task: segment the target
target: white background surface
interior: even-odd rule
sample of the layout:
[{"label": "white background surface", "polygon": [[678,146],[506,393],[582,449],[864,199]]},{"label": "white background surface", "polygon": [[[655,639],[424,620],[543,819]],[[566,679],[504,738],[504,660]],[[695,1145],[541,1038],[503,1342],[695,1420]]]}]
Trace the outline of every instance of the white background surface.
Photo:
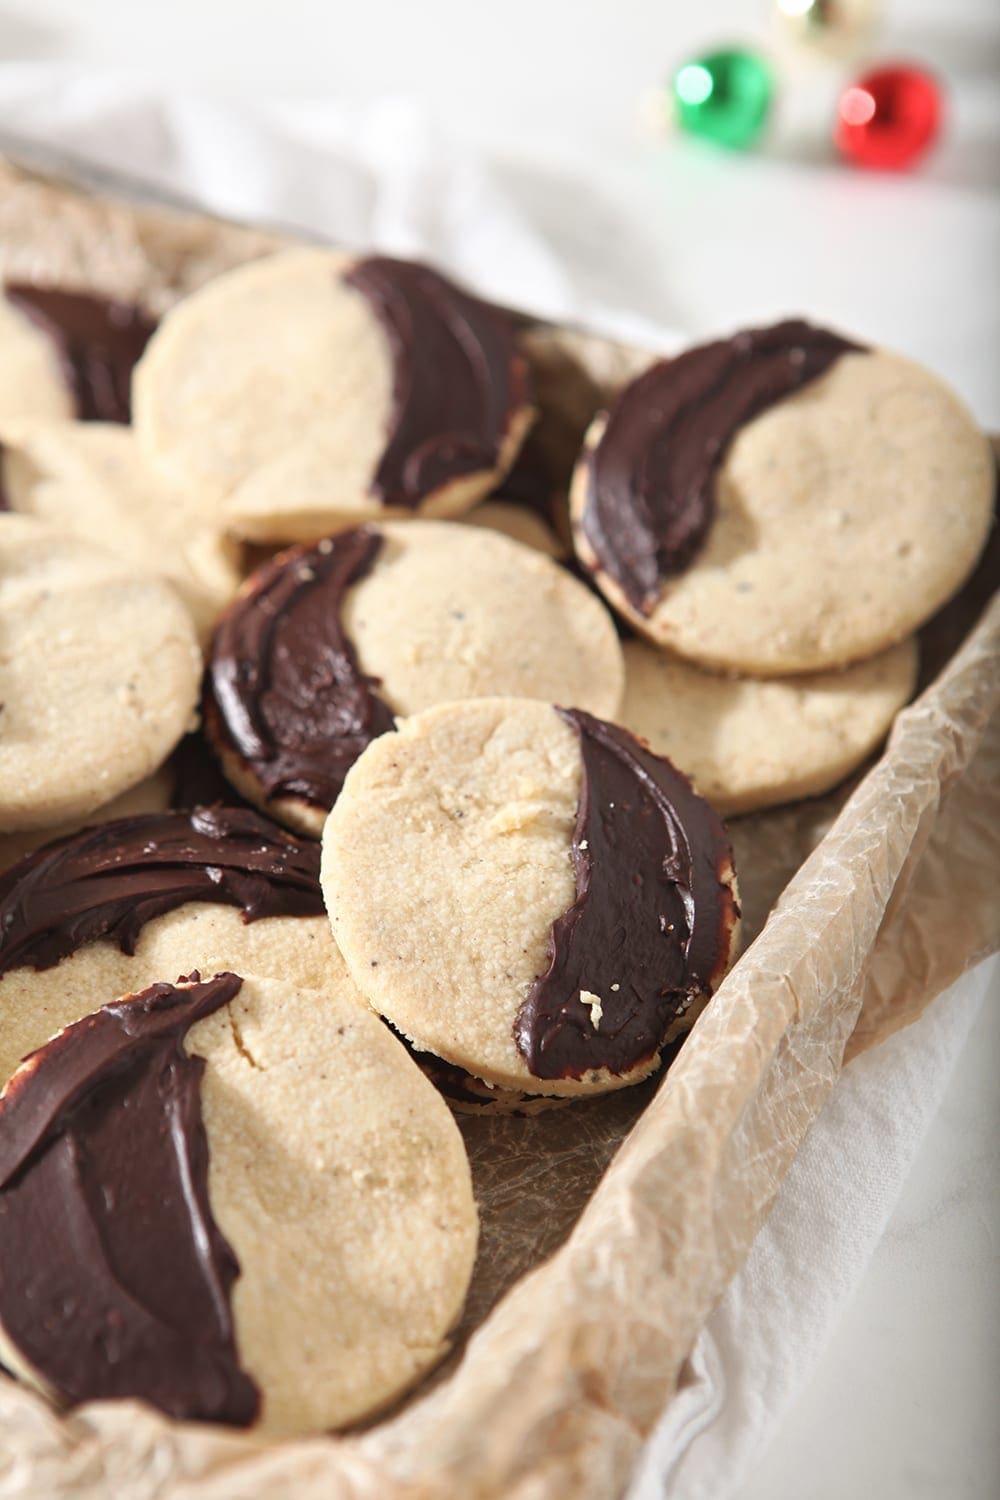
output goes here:
[{"label": "white background surface", "polygon": [[[739,38],[769,39],[766,3],[658,0],[352,0],[0,0],[0,56],[141,69],[190,92],[364,101],[387,93],[416,100],[442,125],[501,162],[504,187],[569,261],[593,315],[623,309],[686,335],[797,310],[917,355],[949,378],[984,422],[1000,430],[1000,90],[1000,7],[991,0],[896,0],[878,53],[924,59],[944,70],[950,84],[951,134],[931,161],[913,177],[871,176],[839,168],[825,152],[823,128],[839,75],[809,68],[788,74],[781,120],[766,151],[748,158],[721,156],[690,142],[644,143],[636,129],[638,97],[692,50]],[[995,1002],[980,1017],[887,1235],[837,1335],[742,1500],[833,1500],[855,1495],[900,1500],[994,1497],[1000,1490],[996,1413],[1000,1390],[1000,1290],[997,1277],[1000,1008]]]}]

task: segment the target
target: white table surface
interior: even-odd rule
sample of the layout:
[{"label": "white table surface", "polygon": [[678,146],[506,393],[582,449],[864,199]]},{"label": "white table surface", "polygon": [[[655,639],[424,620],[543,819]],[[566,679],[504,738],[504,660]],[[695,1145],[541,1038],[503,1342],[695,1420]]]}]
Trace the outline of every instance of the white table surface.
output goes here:
[{"label": "white table surface", "polygon": [[[1000,7],[991,0],[899,0],[889,4],[880,55],[921,59],[943,70],[950,87],[950,134],[931,160],[913,176],[874,176],[840,168],[824,150],[822,126],[836,92],[837,73],[809,67],[788,73],[779,123],[768,149],[749,157],[723,156],[688,141],[649,144],[637,131],[638,98],[684,56],[715,43],[769,37],[765,0],[508,0],[492,5],[459,0],[169,0],[4,0],[0,7],[0,56],[141,69],[190,92],[364,100],[387,94],[409,97],[501,165],[504,187],[570,261],[593,309],[624,309],[691,335],[797,310],[922,358],[953,382],[984,424],[1000,431]],[[890,1500],[986,1499],[1000,1493],[1000,1373],[998,1245],[1000,1241],[1000,994],[980,1016],[884,1241],[822,1362],[740,1500],[839,1500],[854,1495]]]}]

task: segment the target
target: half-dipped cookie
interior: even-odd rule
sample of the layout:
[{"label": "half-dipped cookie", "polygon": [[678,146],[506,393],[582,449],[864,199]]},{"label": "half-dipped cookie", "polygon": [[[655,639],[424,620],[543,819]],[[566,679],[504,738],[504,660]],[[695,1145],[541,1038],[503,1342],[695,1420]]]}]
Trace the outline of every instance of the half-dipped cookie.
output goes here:
[{"label": "half-dipped cookie", "polygon": [[17,282],[0,288],[0,432],[9,418],[76,418],[84,421],[129,422],[131,373],[156,325],[136,306],[76,290]]},{"label": "half-dipped cookie", "polygon": [[995,480],[990,447],[964,406],[942,382],[907,359],[863,346],[799,320],[709,343],[654,365],[625,388],[608,412],[595,417],[574,475],[572,498],[574,546],[608,598],[637,630],[682,655],[712,668],[766,676],[823,670],[868,656],[908,636],[959,587],[976,562],[990,527]]},{"label": "half-dipped cookie", "polygon": [[621,651],[610,614],[588,589],[548,558],[493,531],[453,523],[401,521],[354,529],[289,551],[257,570],[216,628],[207,667],[204,706],[205,730],[230,780],[243,795],[289,825],[318,835],[352,763],[372,739],[392,729],[395,717],[414,714],[436,703],[501,694],[571,701],[604,717],[616,714],[624,681]]},{"label": "half-dipped cookie", "polygon": [[0,1095],[0,1359],[62,1406],[115,1397],[141,1398],[173,1417],[253,1426],[271,1434],[318,1432],[358,1420],[390,1402],[438,1360],[464,1300],[475,1254],[477,1222],[465,1149],[448,1109],[385,1026],[364,1006],[339,959],[318,989],[226,972],[158,983],[121,999],[89,986],[79,996],[87,1013],[29,1057]]},{"label": "half-dipped cookie", "polygon": [[533,417],[526,358],[519,349],[510,319],[425,266],[386,257],[355,257],[316,249],[287,251],[229,272],[182,301],[163,321],[136,372],[134,391],[136,432],[149,453],[185,480],[224,497],[233,529],[252,539],[286,541],[313,538],[343,525],[383,515],[455,516],[485,497],[511,466]]},{"label": "half-dipped cookie", "polygon": [[737,936],[738,912],[730,846],[720,819],[669,762],[650,753],[628,732],[583,712],[525,700],[495,698],[440,706],[416,715],[372,743],[352,768],[324,831],[322,882],[335,937],[361,993],[415,1046],[495,1087],[525,1094],[568,1096],[600,1092],[636,1082],[656,1067],[664,1047],[690,1027],[731,963]]},{"label": "half-dipped cookie", "polygon": [[90,828],[32,852],[0,876],[0,1083],[11,1075],[21,1059],[61,1028],[84,1015],[93,996],[116,996],[197,967],[206,974],[228,968],[316,988],[337,961],[319,885],[319,846],[296,839],[254,811],[234,807],[137,815]]}]

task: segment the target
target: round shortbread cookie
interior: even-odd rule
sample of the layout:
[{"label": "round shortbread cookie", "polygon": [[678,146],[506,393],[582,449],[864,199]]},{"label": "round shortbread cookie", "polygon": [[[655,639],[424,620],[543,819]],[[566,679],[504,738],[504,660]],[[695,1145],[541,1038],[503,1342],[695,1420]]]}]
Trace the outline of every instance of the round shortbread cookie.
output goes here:
[{"label": "round shortbread cookie", "polygon": [[130,421],[130,389],[132,372],[156,324],[138,306],[79,289],[25,282],[9,282],[0,289],[0,434],[5,431],[7,420],[34,419],[52,420],[69,419],[123,423]]},{"label": "round shortbread cookie", "polygon": [[7,870],[17,861],[41,846],[77,833],[85,826],[107,822],[142,814],[166,811],[171,805],[176,778],[169,766],[164,766],[135,786],[82,819],[72,821],[56,828],[32,829],[10,834],[0,834],[0,873]]},{"label": "round shortbread cookie", "polygon": [[512,464],[532,419],[527,366],[506,315],[468,295],[428,268],[386,258],[358,258],[319,249],[287,251],[227,273],[186,299],[166,316],[136,371],[134,390],[136,432],[148,452],[183,478],[223,497],[233,529],[252,540],[283,541],[311,539],[346,524],[389,514],[456,515],[486,496]]},{"label": "round shortbread cookie", "polygon": [[637,638],[624,643],[627,685],[619,721],[690,776],[701,794],[721,813],[727,816],[823,793],[842,781],[883,741],[897,711],[909,700],[917,680],[918,650],[913,638],[871,658],[838,671],[772,680],[724,677],[710,674]]},{"label": "round shortbread cookie", "polygon": [[574,546],[610,601],[636,629],[679,654],[714,669],[772,676],[824,670],[866,657],[910,635],[956,591],[976,563],[991,525],[995,476],[989,445],[960,401],[935,376],[895,354],[857,349],[806,325],[792,323],[700,347],[646,372],[591,427],[572,483]]},{"label": "round shortbread cookie", "polygon": [[551,560],[493,531],[445,522],[401,521],[341,533],[311,546],[294,549],[258,570],[219,623],[210,651],[204,701],[205,731],[231,781],[243,795],[291,826],[319,835],[349,766],[373,737],[392,728],[394,716],[409,716],[437,703],[497,695],[540,698],[614,718],[620,705],[624,674],[620,645],[609,612],[587,588]]},{"label": "round shortbread cookie", "polygon": [[189,903],[150,922],[141,933],[133,955],[123,954],[114,942],[96,941],[63,958],[55,967],[38,971],[26,965],[0,976],[0,1084],[14,1072],[20,1061],[62,1027],[80,1018],[95,993],[111,996],[145,986],[166,975],[172,979],[195,968],[209,974],[241,964],[244,970],[309,988],[322,988],[339,963],[327,918],[276,916],[245,925],[238,910],[216,905]]},{"label": "round shortbread cookie", "polygon": [[139,575],[119,558],[30,518],[0,514],[0,704],[0,829],[9,832],[82,818],[151,774],[163,761],[189,725],[198,699],[201,658],[189,612],[168,585],[156,577]]},{"label": "round shortbread cookie", "polygon": [[335,938],[362,993],[414,1045],[502,1089],[565,1096],[600,1092],[636,1081],[656,1067],[662,1047],[690,1026],[730,962],[738,926],[730,848],[719,819],[671,766],[643,749],[628,733],[582,713],[527,700],[488,699],[429,708],[373,742],[351,770],[323,833],[322,883]]},{"label": "round shortbread cookie", "polygon": [[569,551],[554,531],[542,518],[527,507],[499,499],[491,499],[478,505],[461,518],[462,522],[496,531],[555,560],[563,560]]},{"label": "round shortbread cookie", "polygon": [[56,349],[44,332],[35,325],[24,311],[12,303],[0,289],[0,435],[4,432],[8,423],[26,418],[67,419],[74,415],[73,395],[63,375]]},{"label": "round shortbread cookie", "polygon": [[[389,1404],[439,1360],[462,1307],[476,1253],[477,1219],[465,1146],[446,1106],[384,1025],[363,1005],[342,964],[335,964],[320,988],[232,974],[157,987],[112,1003],[99,988],[87,991],[92,1013],[51,1041],[12,1079],[0,1101],[7,1153],[0,1165],[0,1203],[9,1255],[0,1248],[0,1351],[5,1361],[61,1404],[100,1397],[143,1397],[178,1417],[228,1420],[270,1434],[318,1433],[356,1421]],[[58,1194],[51,1191],[60,1147],[81,1142],[79,1167]],[[12,1287],[25,1283],[38,1321],[25,1320]],[[132,1124],[125,1139],[113,1132],[114,1115],[127,1109]],[[86,1226],[66,1256],[66,1225]],[[40,1144],[32,1127],[42,1109],[50,1111]]]},{"label": "round shortbread cookie", "polygon": [[247,809],[213,809],[201,812],[138,816],[102,825],[41,848],[0,876],[0,1084],[26,1054],[86,1012],[87,996],[119,994],[196,969],[208,974],[228,968],[280,979],[309,988],[320,988],[339,963],[319,889],[320,848],[314,843],[301,843]]},{"label": "round shortbread cookie", "polygon": [[11,511],[35,516],[70,534],[98,543],[143,573],[161,574],[175,588],[189,608],[201,639],[206,639],[219,612],[237,591],[241,580],[239,547],[213,520],[211,504],[188,484],[173,484],[143,457],[130,427],[96,422],[35,423],[19,428],[9,427],[0,461],[0,481]]}]

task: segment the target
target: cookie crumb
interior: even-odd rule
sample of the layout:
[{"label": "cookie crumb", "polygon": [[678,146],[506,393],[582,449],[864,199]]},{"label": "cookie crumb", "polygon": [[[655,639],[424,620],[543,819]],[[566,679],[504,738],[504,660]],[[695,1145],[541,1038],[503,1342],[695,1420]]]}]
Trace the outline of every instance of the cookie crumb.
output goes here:
[{"label": "cookie crumb", "polygon": [[580,994],[580,1002],[589,1008],[591,1023],[595,1032],[599,1029],[599,1025],[603,1014],[603,1005],[600,997],[592,992],[581,989]]}]

